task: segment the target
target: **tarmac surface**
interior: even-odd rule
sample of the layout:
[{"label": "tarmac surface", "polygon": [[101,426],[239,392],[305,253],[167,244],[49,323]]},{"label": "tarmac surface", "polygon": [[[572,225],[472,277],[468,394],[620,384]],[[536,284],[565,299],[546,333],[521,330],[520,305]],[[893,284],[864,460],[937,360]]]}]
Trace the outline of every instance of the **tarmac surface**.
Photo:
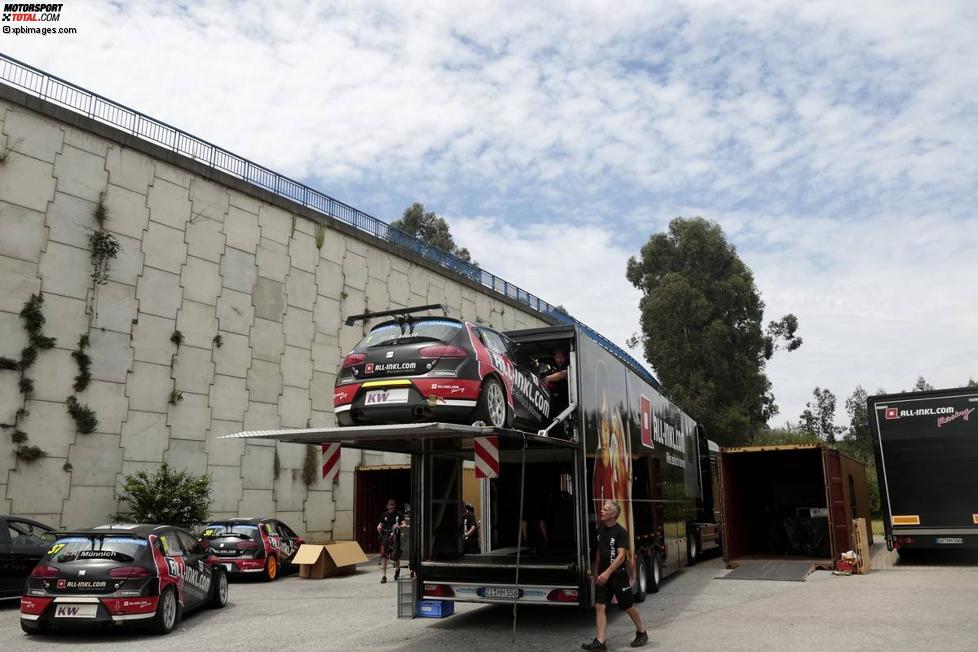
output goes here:
[{"label": "tarmac surface", "polygon": [[[978,555],[958,555],[951,561],[924,558],[908,564],[876,545],[873,554],[890,560],[864,576],[838,576],[818,570],[804,582],[750,581],[714,581],[728,571],[716,557],[667,577],[660,593],[638,606],[647,623],[653,650],[975,650],[978,645],[978,619],[974,618],[978,586]],[[574,650],[593,637],[593,611],[574,608],[518,608],[514,643],[512,607],[459,604],[455,615],[441,619],[396,619],[396,584],[379,584],[380,569],[369,562],[354,575],[323,580],[303,580],[292,574],[270,584],[237,581],[231,585],[229,606],[219,611],[206,610],[188,614],[175,632],[163,638],[126,630],[26,637],[20,630],[17,602],[0,603],[0,650],[132,650],[138,646],[148,650],[232,650],[246,645],[305,650],[425,650],[459,652],[482,650]],[[627,649],[634,632],[626,615],[613,613],[609,629],[609,649]]]}]

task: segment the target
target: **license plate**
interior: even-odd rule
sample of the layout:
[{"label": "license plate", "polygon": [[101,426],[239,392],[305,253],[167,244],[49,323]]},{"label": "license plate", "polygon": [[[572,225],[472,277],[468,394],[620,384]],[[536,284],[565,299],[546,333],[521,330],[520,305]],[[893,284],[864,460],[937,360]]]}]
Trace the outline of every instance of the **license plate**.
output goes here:
[{"label": "license plate", "polygon": [[518,598],[522,595],[522,590],[517,588],[493,587],[480,587],[477,592],[481,597],[488,598],[496,598],[511,599]]},{"label": "license plate", "polygon": [[63,604],[58,604],[55,611],[55,617],[60,618],[94,618],[97,614],[97,605],[92,603],[76,604],[67,603]]},{"label": "license plate", "polygon": [[934,543],[939,544],[960,545],[964,543],[963,538],[959,537],[937,537]]},{"label": "license plate", "polygon": [[399,388],[400,389],[376,390],[367,391],[364,403],[366,405],[403,404],[407,403],[409,399],[409,390],[406,388]]}]

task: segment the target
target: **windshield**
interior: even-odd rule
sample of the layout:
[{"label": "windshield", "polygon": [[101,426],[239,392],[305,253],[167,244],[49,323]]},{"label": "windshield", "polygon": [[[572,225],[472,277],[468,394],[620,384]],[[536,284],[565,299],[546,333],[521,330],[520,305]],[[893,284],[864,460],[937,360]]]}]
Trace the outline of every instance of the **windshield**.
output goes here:
[{"label": "windshield", "polygon": [[403,326],[395,322],[388,322],[377,326],[354,348],[353,352],[362,352],[371,347],[425,341],[447,343],[454,339],[463,327],[462,323],[453,320],[443,319],[420,319],[405,323]]},{"label": "windshield", "polygon": [[233,537],[245,539],[259,539],[259,531],[257,525],[247,524],[215,523],[205,527],[201,536],[208,539],[223,537]]},{"label": "windshield", "polygon": [[148,547],[148,543],[145,539],[128,536],[98,536],[72,536],[59,539],[48,551],[46,558],[56,563],[66,563],[78,560],[107,559],[123,562],[132,562],[139,558]]}]

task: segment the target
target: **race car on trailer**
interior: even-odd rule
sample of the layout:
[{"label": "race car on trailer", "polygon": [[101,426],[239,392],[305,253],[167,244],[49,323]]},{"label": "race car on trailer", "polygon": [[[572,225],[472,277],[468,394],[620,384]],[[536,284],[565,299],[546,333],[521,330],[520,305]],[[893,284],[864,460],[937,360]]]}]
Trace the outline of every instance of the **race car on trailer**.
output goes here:
[{"label": "race car on trailer", "polygon": [[282,572],[287,570],[300,545],[304,542],[288,525],[274,518],[234,518],[225,520],[216,520],[209,523],[202,529],[201,540],[207,544],[212,555],[211,563],[221,564],[230,575],[260,574],[265,581],[274,581]]},{"label": "race car on trailer", "polygon": [[156,634],[166,634],[173,630],[185,612],[204,606],[223,609],[228,599],[228,576],[221,565],[211,563],[209,549],[188,531],[172,526],[116,524],[61,534],[34,569],[26,584],[20,605],[21,628],[28,634],[59,628],[86,626],[140,625],[149,627]]}]

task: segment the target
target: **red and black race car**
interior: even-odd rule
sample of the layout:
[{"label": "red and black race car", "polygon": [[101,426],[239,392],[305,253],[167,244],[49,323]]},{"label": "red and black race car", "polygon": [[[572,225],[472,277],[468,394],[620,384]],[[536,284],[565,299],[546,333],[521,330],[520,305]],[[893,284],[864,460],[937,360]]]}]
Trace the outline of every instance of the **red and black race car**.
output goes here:
[{"label": "red and black race car", "polygon": [[552,416],[550,392],[528,366],[517,361],[515,346],[506,336],[488,327],[447,317],[414,316],[410,313],[442,306],[423,307],[356,316],[347,320],[348,325],[360,319],[391,315],[397,316],[373,327],[345,358],[337,375],[334,392],[334,408],[339,426],[372,425],[433,421],[470,424],[479,421],[495,427],[517,427],[533,430],[546,426]]},{"label": "red and black race car", "polygon": [[203,528],[201,536],[210,548],[212,563],[221,564],[231,575],[259,573],[267,581],[275,580],[289,564],[303,541],[287,524],[272,518],[236,518],[211,522]]},{"label": "red and black race car", "polygon": [[185,611],[204,606],[223,608],[229,599],[227,574],[221,565],[211,564],[208,548],[189,532],[173,526],[113,524],[76,532],[61,534],[34,569],[26,585],[20,608],[21,627],[29,635],[44,630],[89,625],[146,625],[159,635],[173,630]]}]

